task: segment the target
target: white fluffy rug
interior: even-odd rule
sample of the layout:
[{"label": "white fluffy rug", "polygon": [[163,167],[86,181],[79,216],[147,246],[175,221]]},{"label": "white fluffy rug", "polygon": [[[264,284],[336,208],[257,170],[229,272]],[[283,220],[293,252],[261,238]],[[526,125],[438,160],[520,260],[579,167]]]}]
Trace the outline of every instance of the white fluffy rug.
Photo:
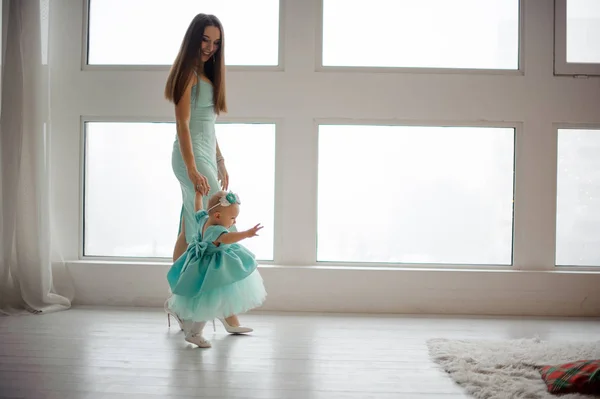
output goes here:
[{"label": "white fluffy rug", "polygon": [[560,398],[565,399],[590,398],[590,396],[572,394],[557,396],[549,393],[539,371],[538,366],[558,364],[579,360],[600,359],[600,341],[592,342],[546,342],[535,339],[500,341],[431,339],[427,343],[432,359],[446,371],[456,383],[465,388],[467,392],[477,398],[494,399],[514,399],[519,398],[535,399]]}]

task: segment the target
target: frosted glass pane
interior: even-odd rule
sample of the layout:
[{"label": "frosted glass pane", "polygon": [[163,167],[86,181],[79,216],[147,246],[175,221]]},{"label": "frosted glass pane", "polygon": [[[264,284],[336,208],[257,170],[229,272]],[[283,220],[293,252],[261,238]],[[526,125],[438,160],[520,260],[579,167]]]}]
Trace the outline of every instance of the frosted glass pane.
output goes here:
[{"label": "frosted glass pane", "polygon": [[600,1],[596,0],[567,0],[567,62],[572,63],[600,63]]},{"label": "frosted glass pane", "polygon": [[223,24],[225,44],[225,60],[227,65],[278,65],[279,31],[279,0],[230,0],[208,1],[186,0],[90,0],[88,64],[161,65],[171,65],[175,58],[189,24],[198,13],[215,14]]},{"label": "frosted glass pane", "polygon": [[337,126],[321,125],[319,129],[318,214],[318,244],[317,257],[319,261],[452,264],[495,264],[508,265],[512,263],[514,128],[384,126]]},{"label": "frosted glass pane", "polygon": [[[180,187],[172,171],[171,157],[176,127],[171,123],[104,123],[94,122],[86,124],[85,183],[85,221],[84,254],[88,256],[139,257],[171,257],[177,234],[182,199]],[[243,204],[237,223],[239,229],[249,228],[261,222],[265,227],[258,236],[243,242],[261,260],[273,260],[275,128],[274,124],[217,124],[217,131],[219,144],[224,155],[230,176],[230,189],[239,193]]]},{"label": "frosted glass pane", "polygon": [[392,0],[371,0],[367,3],[363,0],[323,0],[323,66],[456,68],[516,70],[519,63],[519,0]]},{"label": "frosted glass pane", "polygon": [[591,266],[600,266],[600,130],[589,130],[559,129],[558,134],[557,210],[556,245],[556,265]]}]

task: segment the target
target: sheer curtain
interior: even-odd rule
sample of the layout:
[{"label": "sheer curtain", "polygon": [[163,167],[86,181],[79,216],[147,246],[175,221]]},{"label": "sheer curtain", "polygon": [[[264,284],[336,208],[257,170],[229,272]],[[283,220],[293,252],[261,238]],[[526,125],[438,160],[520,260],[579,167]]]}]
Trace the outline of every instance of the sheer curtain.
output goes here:
[{"label": "sheer curtain", "polygon": [[50,167],[49,163],[51,126],[50,115],[50,70],[48,60],[49,0],[2,0],[2,48],[0,120],[0,181],[1,185],[0,266],[0,312],[5,314],[26,313],[44,313],[70,308],[73,292],[52,228]]}]

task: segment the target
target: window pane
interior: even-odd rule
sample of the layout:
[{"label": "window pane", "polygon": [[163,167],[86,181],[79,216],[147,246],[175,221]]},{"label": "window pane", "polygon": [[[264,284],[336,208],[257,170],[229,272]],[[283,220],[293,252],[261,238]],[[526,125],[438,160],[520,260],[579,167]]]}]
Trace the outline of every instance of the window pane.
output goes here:
[{"label": "window pane", "polygon": [[319,127],[318,237],[317,257],[320,261],[466,264],[512,264],[514,128],[382,126],[334,126],[324,125]]},{"label": "window pane", "polygon": [[88,64],[131,65],[171,65],[175,58],[186,30],[197,13],[215,14],[223,24],[226,51],[225,58],[227,65],[278,65],[279,27],[279,0],[222,0],[216,1],[178,0],[90,0],[88,60]]},{"label": "window pane", "polygon": [[590,266],[600,266],[600,130],[590,130],[558,129],[557,200],[556,265]]},{"label": "window pane", "polygon": [[[85,183],[85,217],[84,254],[88,256],[139,257],[171,257],[177,234],[181,205],[181,190],[171,168],[171,157],[175,134],[175,126],[171,123],[104,123],[95,122],[86,124]],[[261,222],[265,227],[258,236],[243,242],[260,260],[272,260],[273,253],[274,196],[275,124],[217,124],[217,131],[219,144],[224,155],[230,176],[230,189],[239,193],[243,204],[237,223],[239,229],[249,228]]]},{"label": "window pane", "polygon": [[324,0],[323,21],[323,66],[455,68],[486,69],[518,69],[519,0],[418,0],[370,0],[367,7],[364,0]]},{"label": "window pane", "polygon": [[600,63],[600,1],[596,0],[567,0],[567,62],[572,63]]}]

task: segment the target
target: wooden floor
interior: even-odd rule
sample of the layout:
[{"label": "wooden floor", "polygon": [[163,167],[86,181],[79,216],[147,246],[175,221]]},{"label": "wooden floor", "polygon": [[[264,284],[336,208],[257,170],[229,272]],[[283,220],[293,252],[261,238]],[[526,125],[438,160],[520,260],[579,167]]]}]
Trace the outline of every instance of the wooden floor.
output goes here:
[{"label": "wooden floor", "polygon": [[200,349],[185,342],[175,325],[168,329],[166,315],[160,310],[108,308],[76,308],[69,311],[41,316],[0,317],[0,398],[97,399],[102,398],[199,398],[356,399],[379,398],[451,399],[468,397],[429,359],[425,342],[428,338],[443,337],[448,338],[509,339],[538,336],[547,340],[589,339],[600,336],[600,322],[592,320],[550,320],[399,316],[379,316],[258,313],[244,316],[242,321],[256,330],[251,336],[230,336],[219,323],[215,334],[208,325],[204,333],[214,346],[209,349]]}]

